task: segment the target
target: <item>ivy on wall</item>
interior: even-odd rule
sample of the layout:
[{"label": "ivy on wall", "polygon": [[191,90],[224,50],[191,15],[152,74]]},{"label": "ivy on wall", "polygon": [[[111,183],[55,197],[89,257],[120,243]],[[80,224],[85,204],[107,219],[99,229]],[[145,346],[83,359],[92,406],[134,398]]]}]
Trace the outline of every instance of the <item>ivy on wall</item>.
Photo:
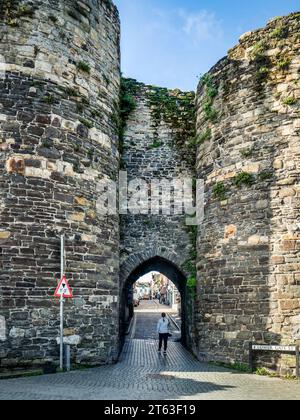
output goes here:
[{"label": "ivy on wall", "polygon": [[214,100],[218,94],[218,90],[217,86],[214,82],[211,75],[210,74],[206,74],[201,78],[200,83],[200,87],[201,85],[204,89],[205,93],[203,104],[203,110],[207,121],[214,123],[218,120],[218,113],[214,107],[213,104],[214,104]]},{"label": "ivy on wall", "polygon": [[[276,25],[272,31],[259,40],[254,44],[250,53],[250,58],[251,62],[254,67],[254,88],[261,94],[269,78],[277,72],[286,72],[289,68],[292,62],[291,56],[287,55],[285,39],[289,36],[289,27],[283,22],[275,23]],[[274,57],[268,55],[268,50],[272,50],[277,48],[278,52]]]},{"label": "ivy on wall", "polygon": [[188,140],[196,136],[196,125],[195,123],[196,119],[195,96],[195,92],[182,92],[179,90],[170,90],[153,86],[149,86],[147,89],[147,97],[151,110],[152,118],[154,125],[154,135],[158,137],[158,128],[163,120],[170,125],[174,131],[175,138],[177,145],[181,146],[186,144]]},{"label": "ivy on wall", "polygon": [[113,120],[115,124],[118,133],[119,139],[119,146],[120,154],[124,153],[123,152],[124,138],[124,134],[127,123],[129,117],[136,108],[137,104],[136,99],[137,96],[140,92],[140,85],[136,80],[132,79],[121,78],[120,94],[119,103],[119,110],[113,116]]},{"label": "ivy on wall", "polygon": [[[175,146],[180,148],[189,147],[196,138],[196,117],[195,92],[183,92],[178,89],[173,90],[152,86],[142,84],[133,79],[128,79],[122,78],[121,84],[120,105],[120,116],[116,115],[114,118],[118,127],[121,146],[120,149],[123,150],[122,144],[127,121],[130,115],[134,110],[136,106],[136,99],[142,95],[145,96],[151,111],[152,126],[153,132],[153,143],[149,146],[149,150],[158,148],[163,145],[159,135],[159,127],[163,122],[169,125],[172,129]],[[191,158],[194,165],[195,159],[194,153],[190,152],[184,155],[187,159]],[[197,150],[193,146],[192,150]]]},{"label": "ivy on wall", "polygon": [[27,4],[20,4],[20,0],[3,0],[2,4],[0,4],[0,20],[1,16],[9,26],[16,27],[20,25],[20,18],[26,17],[33,18],[35,13],[36,8],[31,5]]}]

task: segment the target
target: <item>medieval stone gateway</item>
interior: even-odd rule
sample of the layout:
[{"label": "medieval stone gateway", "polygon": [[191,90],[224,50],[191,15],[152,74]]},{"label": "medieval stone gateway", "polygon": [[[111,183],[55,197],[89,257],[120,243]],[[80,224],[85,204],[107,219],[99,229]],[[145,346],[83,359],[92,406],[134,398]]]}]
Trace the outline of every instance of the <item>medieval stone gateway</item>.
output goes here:
[{"label": "medieval stone gateway", "polygon": [[[124,289],[145,273],[155,269],[172,277],[183,297],[185,343],[201,361],[247,362],[249,342],[277,344],[300,344],[300,147],[299,143],[300,107],[300,14],[295,14],[273,20],[263,29],[244,35],[237,46],[200,81],[197,93],[158,88],[120,77],[120,24],[117,8],[108,0],[86,0],[75,3],[68,0],[31,2],[15,0],[0,2],[0,54],[5,64],[0,83],[0,369],[26,368],[58,360],[59,310],[53,296],[60,269],[60,233],[66,236],[67,275],[74,291],[74,300],[67,303],[65,336],[71,344],[74,363],[96,365],[116,361],[120,350],[125,306]],[[205,218],[199,229],[187,228],[184,215],[141,215],[101,216],[96,205],[98,181],[104,179],[117,180],[120,169],[127,173],[129,181],[139,177],[148,183],[153,179],[197,178],[205,180]],[[286,356],[261,360],[266,365],[292,374],[296,366],[293,358]]]}]

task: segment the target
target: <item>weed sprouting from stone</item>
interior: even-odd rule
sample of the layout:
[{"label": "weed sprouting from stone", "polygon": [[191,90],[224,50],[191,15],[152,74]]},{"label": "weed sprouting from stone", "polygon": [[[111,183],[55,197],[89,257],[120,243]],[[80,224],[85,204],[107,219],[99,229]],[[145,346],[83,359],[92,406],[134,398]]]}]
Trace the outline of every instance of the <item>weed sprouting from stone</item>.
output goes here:
[{"label": "weed sprouting from stone", "polygon": [[52,95],[47,95],[43,98],[43,102],[52,105],[50,104],[55,104],[56,102],[56,100],[54,96]]},{"label": "weed sprouting from stone", "polygon": [[284,71],[288,70],[291,64],[292,60],[290,57],[279,57],[277,63],[277,68],[282,71]]},{"label": "weed sprouting from stone", "polygon": [[287,97],[283,99],[282,103],[287,106],[292,106],[296,104],[297,103],[297,99],[293,97]]},{"label": "weed sprouting from stone", "polygon": [[262,181],[266,181],[271,180],[274,176],[274,172],[271,170],[266,170],[262,172],[259,175],[259,179]]},{"label": "weed sprouting from stone", "polygon": [[33,8],[28,5],[21,5],[17,11],[16,16],[19,17],[28,17],[32,18],[34,16],[35,12]]},{"label": "weed sprouting from stone", "polygon": [[288,37],[289,31],[288,27],[283,25],[280,25],[271,32],[270,37],[281,40],[279,39],[284,39]]},{"label": "weed sprouting from stone", "polygon": [[214,107],[213,106],[214,100],[218,94],[218,90],[210,74],[207,74],[202,77],[200,84],[205,90],[205,93],[203,105],[203,109],[206,119],[211,122],[214,123],[218,120],[218,113]]},{"label": "weed sprouting from stone", "polygon": [[218,199],[218,200],[222,201],[226,200],[226,193],[227,191],[225,186],[224,183],[220,182],[213,187],[213,194],[214,198]]},{"label": "weed sprouting from stone", "polygon": [[257,42],[253,47],[250,54],[250,57],[252,61],[261,61],[262,57],[265,57],[265,53],[268,47],[266,41],[264,40],[260,40],[262,41]]},{"label": "weed sprouting from stone", "polygon": [[78,70],[88,74],[92,73],[91,72],[91,67],[88,63],[81,61],[77,63],[77,68]]},{"label": "weed sprouting from stone", "polygon": [[148,147],[148,149],[157,149],[161,147],[162,147],[163,143],[163,142],[157,139],[155,139],[152,144],[151,143]]},{"label": "weed sprouting from stone", "polygon": [[79,120],[81,124],[90,129],[93,128],[93,124],[89,121],[83,118],[80,118]]},{"label": "weed sprouting from stone", "polygon": [[242,172],[235,177],[235,185],[240,188],[241,187],[244,185],[246,186],[250,186],[254,184],[255,180],[254,175],[246,172]]},{"label": "weed sprouting from stone", "polygon": [[244,149],[240,151],[241,156],[245,158],[248,158],[253,156],[253,149],[251,148],[247,148],[249,149]]}]

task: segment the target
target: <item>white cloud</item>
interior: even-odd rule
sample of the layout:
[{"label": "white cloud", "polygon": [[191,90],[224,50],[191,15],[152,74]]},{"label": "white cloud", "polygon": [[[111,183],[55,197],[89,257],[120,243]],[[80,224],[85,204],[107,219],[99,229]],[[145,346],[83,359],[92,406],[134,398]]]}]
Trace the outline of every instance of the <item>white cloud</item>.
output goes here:
[{"label": "white cloud", "polygon": [[188,13],[183,8],[177,11],[179,16],[183,21],[182,30],[188,36],[193,39],[194,43],[198,44],[198,43],[209,40],[214,40],[222,38],[223,34],[222,22],[216,18],[215,14],[211,13],[206,10],[202,10],[196,13]]}]

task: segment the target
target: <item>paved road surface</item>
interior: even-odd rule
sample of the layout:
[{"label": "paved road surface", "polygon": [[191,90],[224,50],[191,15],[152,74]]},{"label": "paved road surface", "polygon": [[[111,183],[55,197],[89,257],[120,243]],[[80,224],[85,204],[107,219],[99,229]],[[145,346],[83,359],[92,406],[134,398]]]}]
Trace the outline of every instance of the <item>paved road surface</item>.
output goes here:
[{"label": "paved road surface", "polygon": [[[135,310],[135,321],[133,324],[133,329],[131,337],[135,339],[147,340],[148,339],[157,340],[157,334],[156,332],[158,320],[159,320],[162,313],[166,312],[168,316],[172,317],[178,321],[178,315],[174,312],[167,306],[158,304],[158,301],[142,301],[140,307]],[[181,336],[181,332],[177,330],[174,324],[171,321],[170,325],[170,329],[173,335],[172,339],[169,341],[179,341]]]},{"label": "paved road surface", "polygon": [[[0,381],[0,400],[94,400],[167,400],[171,399],[186,400],[192,399],[201,400],[213,400],[220,399],[227,400],[244,399],[248,400],[265,399],[269,400],[294,399],[300,399],[300,383],[236,373],[199,362],[178,343],[170,342],[168,357],[158,355],[155,341],[150,339],[134,339],[127,341],[119,363],[114,366],[107,366],[95,369],[40,377]],[[138,312],[136,334],[142,335],[142,319],[146,320],[147,326],[146,330],[149,331],[151,326],[155,325],[158,314],[154,312],[153,317]]]}]

